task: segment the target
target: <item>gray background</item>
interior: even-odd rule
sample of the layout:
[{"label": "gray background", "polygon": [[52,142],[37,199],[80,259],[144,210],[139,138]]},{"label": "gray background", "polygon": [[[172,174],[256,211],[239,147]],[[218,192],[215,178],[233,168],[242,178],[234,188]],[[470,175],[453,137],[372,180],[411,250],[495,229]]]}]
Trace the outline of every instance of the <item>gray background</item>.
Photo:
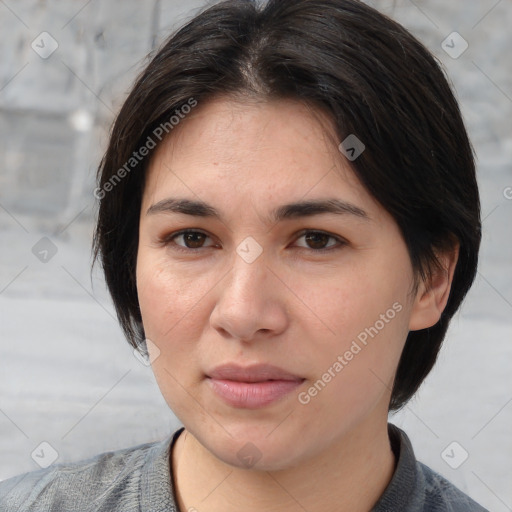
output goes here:
[{"label": "gray background", "polygon": [[[57,462],[77,460],[105,451],[163,438],[179,425],[162,398],[149,368],[135,358],[119,329],[99,271],[90,276],[90,242],[96,205],[93,197],[94,173],[106,145],[109,126],[136,74],[143,68],[146,54],[175,28],[194,15],[205,1],[72,1],[0,0],[0,310],[0,480],[38,467],[31,453],[50,455],[54,452],[39,443],[48,442],[58,454]],[[378,9],[404,24],[442,61],[455,89],[477,154],[484,220],[484,236],[478,277],[460,313],[455,317],[437,366],[412,402],[391,420],[409,433],[419,459],[441,473],[493,512],[512,510],[512,379],[512,245],[510,226],[512,218],[512,58],[512,5],[509,0],[469,2],[432,0],[414,1],[377,2]],[[51,42],[43,33],[47,31],[59,46],[51,56],[43,60],[30,45],[48,50]],[[447,54],[461,51],[463,41],[448,39],[451,50],[441,43],[456,30],[469,45],[457,59]],[[449,466],[460,462],[467,451],[468,457],[456,470]]]}]

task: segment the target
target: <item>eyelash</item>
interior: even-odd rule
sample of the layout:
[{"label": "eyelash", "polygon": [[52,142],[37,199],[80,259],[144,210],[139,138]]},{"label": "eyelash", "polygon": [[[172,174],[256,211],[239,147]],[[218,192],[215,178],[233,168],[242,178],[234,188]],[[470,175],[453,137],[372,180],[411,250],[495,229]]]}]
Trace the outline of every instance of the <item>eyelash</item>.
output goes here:
[{"label": "eyelash", "polygon": [[[172,246],[172,250],[185,253],[194,253],[204,249],[212,248],[212,246],[195,248],[190,248],[178,245],[173,241],[179,236],[189,234],[201,234],[211,239],[209,235],[199,230],[185,229],[169,235],[161,239],[160,242],[163,246],[168,247]],[[344,239],[326,232],[318,230],[304,230],[298,234],[298,239],[303,237],[308,234],[317,234],[324,235],[335,240],[338,244],[326,248],[316,249],[305,247],[298,247],[300,249],[316,253],[327,253],[334,250],[338,250],[347,245],[347,243]]]}]

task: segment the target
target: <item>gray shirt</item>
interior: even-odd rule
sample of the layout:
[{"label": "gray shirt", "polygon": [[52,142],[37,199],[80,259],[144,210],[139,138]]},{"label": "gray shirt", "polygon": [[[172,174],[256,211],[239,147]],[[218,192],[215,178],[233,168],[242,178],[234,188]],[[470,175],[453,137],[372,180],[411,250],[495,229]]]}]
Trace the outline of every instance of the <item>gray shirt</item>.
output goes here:
[{"label": "gray shirt", "polygon": [[[179,512],[169,461],[173,443],[185,428],[181,427],[165,440],[102,454],[81,462],[54,465],[46,469],[28,473],[0,482],[0,511],[8,512]],[[397,466],[391,482],[371,512],[488,512],[438,474],[416,460],[408,437],[403,431],[389,423],[389,434],[392,448],[397,458]]]}]

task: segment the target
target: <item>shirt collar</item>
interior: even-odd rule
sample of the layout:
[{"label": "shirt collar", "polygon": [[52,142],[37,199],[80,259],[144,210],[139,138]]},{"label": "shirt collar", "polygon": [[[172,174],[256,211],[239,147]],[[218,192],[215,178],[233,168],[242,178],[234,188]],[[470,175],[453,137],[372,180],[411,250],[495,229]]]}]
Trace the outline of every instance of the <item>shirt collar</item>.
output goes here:
[{"label": "shirt collar", "polygon": [[[173,479],[170,472],[171,453],[173,445],[185,428],[181,427],[168,438],[154,445],[147,453],[141,476],[141,509],[145,512],[178,512],[176,492]],[[415,499],[419,475],[417,469],[416,460],[411,443],[407,435],[400,428],[388,423],[388,432],[392,449],[395,455],[397,463],[393,476],[388,486],[371,512],[405,512],[410,509],[411,505]]]}]

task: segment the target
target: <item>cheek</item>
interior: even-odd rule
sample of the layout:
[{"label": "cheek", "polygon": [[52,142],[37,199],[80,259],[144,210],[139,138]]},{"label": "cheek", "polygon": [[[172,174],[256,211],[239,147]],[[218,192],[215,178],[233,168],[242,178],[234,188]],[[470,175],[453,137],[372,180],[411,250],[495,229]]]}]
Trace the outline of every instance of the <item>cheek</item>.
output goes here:
[{"label": "cheek", "polygon": [[[201,284],[201,279],[194,279],[185,272],[171,271],[163,257],[152,254],[140,254],[137,264],[137,283],[138,297],[146,338],[152,341],[148,345],[153,373],[164,398],[171,409],[180,416],[191,406],[190,392],[200,375],[192,362],[196,360],[197,341],[201,338],[205,320],[201,318],[201,299],[207,291],[206,286]],[[195,414],[202,415],[199,409]]]},{"label": "cheek", "polygon": [[316,431],[324,431],[326,435],[338,432],[340,428],[349,430],[377,407],[387,407],[396,369],[407,333],[404,307],[401,311],[397,302],[394,310],[392,304],[382,310],[385,320],[380,319],[380,308],[374,308],[378,315],[367,315],[368,321],[354,321],[344,332],[341,325],[336,337],[329,343],[318,344],[311,353],[312,369],[307,387],[298,398],[300,410],[310,419],[304,427],[307,435],[314,436]]},{"label": "cheek", "polygon": [[[200,313],[199,300],[208,292],[208,282],[197,277],[190,277],[188,273],[172,269],[163,257],[158,257],[150,255],[140,255],[137,265],[137,286],[139,303],[146,336],[159,345],[173,339],[172,332],[182,330],[184,325],[199,327],[199,323],[189,321]],[[161,347],[162,351],[167,347]]]},{"label": "cheek", "polygon": [[308,276],[290,276],[290,280],[295,283],[294,290],[303,304],[301,313],[298,305],[296,309],[296,320],[304,322],[304,327],[319,327],[315,331],[320,335],[315,338],[324,345],[333,349],[342,349],[341,342],[348,343],[360,335],[363,341],[369,330],[373,333],[377,330],[390,334],[394,330],[403,331],[403,317],[405,317],[409,280],[405,271],[389,268],[382,272],[367,272],[368,264],[361,268],[351,267],[349,272],[342,269],[316,280]]},{"label": "cheek", "polygon": [[352,272],[336,279],[330,286],[319,286],[313,294],[311,283],[304,280],[301,287],[305,301],[316,314],[303,316],[302,328],[314,342],[314,369],[311,373],[312,380],[318,384],[308,395],[324,395],[323,400],[336,402],[338,411],[357,410],[363,403],[370,404],[372,397],[376,399],[390,387],[408,331],[408,292],[410,283],[406,271],[398,272],[391,270],[378,274],[371,274],[364,272]]}]

